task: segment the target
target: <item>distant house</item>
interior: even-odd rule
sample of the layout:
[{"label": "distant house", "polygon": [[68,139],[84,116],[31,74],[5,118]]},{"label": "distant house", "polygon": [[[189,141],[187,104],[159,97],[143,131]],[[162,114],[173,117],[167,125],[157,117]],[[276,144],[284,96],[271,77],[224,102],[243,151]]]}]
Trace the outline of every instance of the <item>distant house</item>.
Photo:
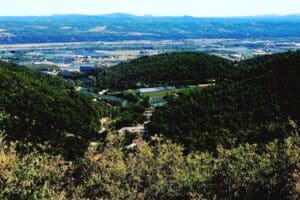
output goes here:
[{"label": "distant house", "polygon": [[79,72],[86,73],[91,73],[95,72],[96,68],[94,65],[81,65],[79,69],[81,71]]},{"label": "distant house", "polygon": [[155,88],[142,88],[138,89],[138,92],[142,93],[155,92],[162,91],[166,89],[163,87],[157,87]]}]

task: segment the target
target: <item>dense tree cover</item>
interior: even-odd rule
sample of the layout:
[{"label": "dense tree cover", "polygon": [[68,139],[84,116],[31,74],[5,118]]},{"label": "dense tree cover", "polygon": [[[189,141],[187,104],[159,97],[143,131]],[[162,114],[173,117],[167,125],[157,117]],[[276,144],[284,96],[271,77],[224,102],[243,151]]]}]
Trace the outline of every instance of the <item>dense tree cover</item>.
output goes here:
[{"label": "dense tree cover", "polygon": [[145,108],[141,105],[137,104],[137,105],[130,104],[125,107],[121,107],[119,111],[118,115],[114,124],[113,125],[116,130],[120,129],[124,127],[128,127],[135,126],[139,124],[143,124],[147,119],[143,114],[145,112]]},{"label": "dense tree cover", "polygon": [[226,81],[216,84],[216,86],[201,90],[193,90],[190,94],[179,97],[170,97],[168,100],[168,105],[157,110],[154,114],[148,127],[149,133],[154,134],[159,133],[173,139],[173,141],[183,144],[189,149],[206,150],[213,150],[219,144],[229,147],[237,143],[243,143],[247,142],[256,143],[264,143],[272,140],[276,138],[284,138],[288,136],[290,132],[290,127],[288,123],[289,118],[299,119],[300,114],[299,107],[299,87],[300,52],[274,55],[247,61],[240,64],[241,71]]},{"label": "dense tree cover", "polygon": [[25,142],[49,142],[52,146],[62,150],[69,155],[74,156],[78,153],[82,154],[90,138],[94,136],[95,131],[99,130],[99,120],[103,110],[103,104],[94,102],[90,99],[77,93],[71,85],[62,79],[47,75],[45,75],[11,64],[0,62],[0,111],[4,111],[9,117],[4,124],[8,140],[21,140]]},{"label": "dense tree cover", "polygon": [[[191,153],[187,155],[183,154],[183,148],[170,142],[159,139],[153,140],[151,145],[146,142],[141,142],[134,150],[127,150],[124,146],[125,137],[114,134],[109,134],[104,143],[96,148],[90,148],[85,158],[71,163],[66,162],[59,156],[53,156],[33,151],[25,156],[21,156],[16,153],[14,145],[1,142],[0,149],[0,199],[7,199],[132,199],[250,199],[299,199],[299,187],[297,191],[296,185],[299,181],[300,157],[300,143],[299,136],[287,138],[284,142],[274,141],[265,145],[263,149],[255,145],[242,145],[236,148],[229,150],[219,147],[218,152],[214,155],[207,153]],[[90,160],[92,155],[101,155],[100,160]]]},{"label": "dense tree cover", "polygon": [[127,63],[122,63],[113,67],[100,69],[97,82],[99,87],[102,88],[125,89],[149,86],[164,85],[166,86],[171,85],[190,85],[202,83],[206,83],[210,79],[221,79],[226,77],[233,73],[231,62],[222,58],[203,53],[185,52],[177,52],[173,53],[167,53],[154,56],[147,56],[136,59]]},{"label": "dense tree cover", "polygon": [[151,106],[150,103],[149,97],[146,97],[134,91],[128,90],[129,91],[124,91],[120,93],[119,93],[113,95],[127,100],[128,101],[126,105],[118,108],[115,117],[115,122],[110,126],[114,129],[118,130],[124,127],[128,127],[135,126],[139,124],[143,124],[148,119],[142,114]]},{"label": "dense tree cover", "polygon": [[[277,55],[246,61],[239,64],[239,70],[209,88],[200,90],[192,90],[187,94],[168,96],[168,105],[155,111],[148,129],[151,134],[160,133],[164,135],[143,140],[143,135],[135,134],[118,134],[109,131],[101,135],[101,139],[93,138],[93,144],[89,140],[98,128],[99,118],[105,110],[90,99],[75,92],[72,86],[61,79],[41,74],[6,63],[0,63],[0,199],[300,199],[300,146],[299,129],[297,123],[299,119],[299,86],[298,82],[300,61],[300,52]],[[125,124],[135,122],[148,105],[144,102],[139,102],[133,94],[119,94],[128,97],[138,105],[130,104],[117,114],[127,113],[131,116]],[[73,161],[68,161],[60,155],[49,153],[54,147],[73,155],[81,153],[81,157]],[[20,146],[28,150],[27,154],[19,153]],[[130,146],[133,141],[136,145]]]},{"label": "dense tree cover", "polygon": [[260,57],[244,61],[240,65],[241,69],[246,69],[246,76],[239,76],[240,80],[247,79],[252,79],[249,84],[257,84],[254,86],[258,87],[261,86],[266,87],[266,91],[274,92],[278,96],[280,104],[283,108],[283,110],[294,118],[299,120],[300,110],[300,105],[299,107],[300,99],[300,51],[295,52],[291,52]]}]

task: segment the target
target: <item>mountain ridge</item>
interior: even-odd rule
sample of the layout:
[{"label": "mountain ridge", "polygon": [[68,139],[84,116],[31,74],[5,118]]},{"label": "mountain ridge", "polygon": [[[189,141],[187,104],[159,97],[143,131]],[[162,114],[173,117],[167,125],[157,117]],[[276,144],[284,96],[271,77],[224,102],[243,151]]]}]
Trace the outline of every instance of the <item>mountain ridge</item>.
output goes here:
[{"label": "mountain ridge", "polygon": [[152,18],[183,18],[188,17],[186,18],[205,19],[210,19],[223,18],[227,19],[234,18],[277,18],[296,17],[300,17],[300,13],[284,14],[285,15],[279,14],[267,14],[259,15],[231,16],[203,16],[183,15],[165,15],[167,16],[155,15],[150,14],[138,15],[124,12],[111,12],[113,13],[99,14],[91,14],[73,13],[61,14],[41,15],[34,15],[14,16],[0,16],[0,18],[21,18],[26,17],[33,18],[37,18],[42,17],[40,18],[49,17],[57,17],[61,16],[68,17],[76,16],[89,17],[103,17],[120,18],[124,17],[141,18],[147,18],[145,17]]}]

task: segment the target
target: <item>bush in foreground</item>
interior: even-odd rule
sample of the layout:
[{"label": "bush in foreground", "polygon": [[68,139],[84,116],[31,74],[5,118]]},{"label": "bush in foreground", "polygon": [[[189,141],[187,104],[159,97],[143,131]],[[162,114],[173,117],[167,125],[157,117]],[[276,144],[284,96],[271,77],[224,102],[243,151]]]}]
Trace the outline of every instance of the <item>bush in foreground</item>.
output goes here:
[{"label": "bush in foreground", "polygon": [[[267,144],[262,148],[254,144],[250,145],[246,144],[230,150],[219,147],[216,155],[203,152],[197,152],[184,155],[182,147],[159,138],[153,140],[151,145],[146,142],[142,142],[134,149],[130,150],[124,147],[125,137],[114,134],[108,134],[105,145],[99,146],[97,150],[87,152],[86,158],[75,162],[66,162],[59,156],[54,156],[33,152],[25,156],[17,155],[13,144],[1,143],[0,152],[0,199],[7,199],[254,199],[297,199],[296,183],[300,167],[300,140],[298,136],[290,137],[281,142],[276,140]],[[90,159],[90,155],[100,155],[97,160]]]}]

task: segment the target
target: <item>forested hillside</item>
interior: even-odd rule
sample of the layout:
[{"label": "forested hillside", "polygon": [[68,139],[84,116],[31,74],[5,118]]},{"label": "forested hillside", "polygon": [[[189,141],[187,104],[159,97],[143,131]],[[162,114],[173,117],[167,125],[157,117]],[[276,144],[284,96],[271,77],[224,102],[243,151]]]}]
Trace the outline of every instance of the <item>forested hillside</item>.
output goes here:
[{"label": "forested hillside", "polygon": [[225,78],[233,73],[231,62],[222,58],[215,56],[213,56],[203,53],[183,52],[175,53],[169,53],[152,56],[145,56],[129,62],[120,64],[114,67],[101,69],[98,74],[98,87],[103,88],[124,89],[142,87],[140,86],[173,85],[189,85],[205,83],[210,79],[218,79]]},{"label": "forested hillside", "polygon": [[160,133],[176,142],[183,144],[190,150],[214,150],[219,143],[227,147],[231,147],[237,144],[249,142],[250,143],[264,143],[276,139],[281,139],[290,136],[290,128],[288,124],[289,119],[299,119],[300,114],[299,109],[299,87],[300,52],[281,54],[259,58],[240,63],[240,72],[226,81],[221,82],[216,84],[216,86],[201,90],[194,90],[190,94],[177,97],[169,97],[168,101],[168,105],[157,110],[151,120],[148,129],[152,134]]},{"label": "forested hillside", "polygon": [[88,141],[99,128],[99,121],[103,104],[91,102],[92,100],[77,93],[72,86],[62,79],[47,75],[44,75],[22,67],[11,64],[0,62],[0,111],[4,112],[9,116],[3,125],[6,130],[6,139],[11,140],[20,140],[26,142],[30,141],[34,144],[41,142],[48,142],[54,147],[73,156],[77,153],[83,153]]},{"label": "forested hillside", "polygon": [[[165,54],[160,56],[142,58],[130,63],[142,63],[140,67],[128,64],[133,73],[141,69],[140,79],[125,79],[124,84],[120,76],[117,82],[112,84],[112,88],[127,88],[135,85],[137,81],[146,80],[150,82],[153,75],[158,74],[151,84],[195,84],[209,78],[217,78],[214,86],[170,95],[166,106],[155,109],[145,133],[126,132],[122,133],[116,131],[113,126],[104,131],[99,132],[99,120],[104,114],[107,105],[76,93],[71,83],[55,77],[41,74],[14,64],[0,62],[0,199],[10,200],[19,199],[127,199],[191,199],[286,199],[295,200],[300,198],[300,161],[299,112],[299,79],[300,51],[263,57],[234,64],[220,58],[203,54],[181,53]],[[128,118],[143,117],[144,103],[136,99],[135,103],[122,107],[118,120],[121,127]],[[176,69],[183,65],[185,70],[192,69],[198,76],[191,74],[184,76],[179,75],[180,70],[175,70],[173,75],[168,75],[173,64]],[[145,66],[148,61],[154,69],[161,63],[153,72]],[[118,66],[115,70],[128,76],[125,69],[120,70]],[[111,116],[107,121],[117,120]],[[175,77],[182,82],[177,83]]]}]

